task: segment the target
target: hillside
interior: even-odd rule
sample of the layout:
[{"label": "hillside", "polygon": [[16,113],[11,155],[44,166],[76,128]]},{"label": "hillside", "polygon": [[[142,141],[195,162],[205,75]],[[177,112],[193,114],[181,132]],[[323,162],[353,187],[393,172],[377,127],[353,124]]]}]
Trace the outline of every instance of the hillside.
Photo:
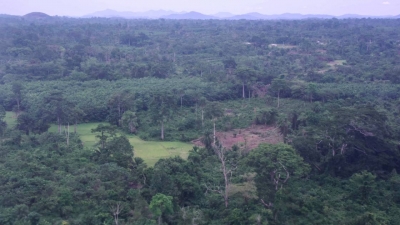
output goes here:
[{"label": "hillside", "polygon": [[303,14],[287,13],[272,15],[262,14],[257,12],[253,12],[242,14],[234,14],[227,12],[221,12],[211,15],[204,14],[199,12],[176,12],[169,10],[153,10],[141,12],[119,11],[108,9],[96,12],[82,16],[82,18],[94,18],[98,17],[103,18],[108,18],[143,19],[157,19],[161,18],[172,19],[185,19],[202,20],[207,19],[238,20],[242,19],[247,20],[292,20],[315,19],[330,19],[334,18],[341,19],[346,19],[353,18],[351,19],[372,18],[390,18],[394,19],[398,17],[394,16],[373,16],[369,15],[347,14],[339,16],[328,15],[320,14]]},{"label": "hillside", "polygon": [[40,12],[33,12],[29,13],[23,16],[23,17],[33,19],[40,19],[49,18],[50,16],[44,13]]},{"label": "hillside", "polygon": [[191,12],[180,14],[173,14],[165,16],[161,17],[163,18],[168,19],[173,19],[177,20],[182,19],[199,20],[205,20],[212,19],[216,19],[217,17],[206,15],[196,12],[193,11]]}]

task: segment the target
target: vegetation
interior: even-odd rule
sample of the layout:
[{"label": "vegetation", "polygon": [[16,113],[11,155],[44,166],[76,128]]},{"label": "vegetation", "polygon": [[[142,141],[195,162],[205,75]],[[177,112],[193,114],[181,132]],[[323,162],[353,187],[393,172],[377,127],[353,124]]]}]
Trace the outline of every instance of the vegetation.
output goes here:
[{"label": "vegetation", "polygon": [[[400,212],[400,112],[400,32],[398,19],[368,19],[275,21],[171,20],[77,19],[57,17],[25,18],[0,16],[0,224],[8,225],[83,224],[233,224],[398,224]],[[260,133],[260,127],[280,132],[279,144],[263,143],[253,148],[247,137],[264,139],[267,133]]]},{"label": "vegetation", "polygon": [[[126,135],[131,145],[134,146],[134,150],[135,156],[142,158],[148,166],[153,166],[158,160],[162,158],[166,158],[175,156],[179,156],[184,159],[187,159],[189,152],[192,148],[193,145],[177,141],[167,141],[163,142],[157,141],[145,141],[136,136],[132,135]],[[90,148],[95,146],[97,141],[94,133],[92,133],[92,129],[96,128],[100,123],[86,123],[77,125],[77,133],[79,137],[82,142],[83,146]],[[57,126],[54,125],[49,128],[49,132],[57,132]]]}]

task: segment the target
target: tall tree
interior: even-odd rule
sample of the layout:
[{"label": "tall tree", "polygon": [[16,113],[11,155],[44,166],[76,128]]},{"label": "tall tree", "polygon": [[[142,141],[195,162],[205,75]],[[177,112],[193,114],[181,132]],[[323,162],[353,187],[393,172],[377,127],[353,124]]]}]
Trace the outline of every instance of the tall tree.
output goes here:
[{"label": "tall tree", "polygon": [[213,143],[215,146],[216,142],[216,124],[217,118],[223,116],[223,110],[218,102],[211,102],[207,104],[205,111],[205,116],[213,121]]},{"label": "tall tree", "polygon": [[58,91],[54,91],[50,93],[44,98],[44,105],[40,111],[42,112],[40,112],[47,121],[52,122],[56,121],[58,126],[58,132],[61,134],[63,124],[66,125],[69,121],[69,120],[71,113],[70,113],[74,107],[73,103],[72,103],[65,99],[62,92]]},{"label": "tall tree", "polygon": [[124,130],[129,132],[130,133],[135,133],[137,132],[138,124],[138,118],[135,112],[130,111],[128,110],[127,112],[126,110],[122,116],[121,121],[121,125]]},{"label": "tall tree", "polygon": [[121,118],[125,111],[134,109],[135,95],[129,92],[130,91],[125,90],[125,91],[118,93],[116,93],[110,98],[108,102],[109,112],[109,122],[112,124],[120,126],[121,124]]},{"label": "tall tree", "polygon": [[160,92],[160,94],[156,94],[153,98],[150,104],[150,108],[152,112],[152,116],[154,121],[158,122],[161,126],[161,140],[164,140],[165,136],[164,132],[164,128],[165,122],[167,122],[173,114],[175,110],[173,110],[176,106],[175,102],[175,98],[171,94],[165,93],[161,94]]},{"label": "tall tree", "polygon": [[5,130],[7,126],[7,123],[4,121],[2,120],[5,118],[6,112],[3,106],[0,105],[0,135],[3,135]]},{"label": "tall tree", "polygon": [[[237,164],[236,160],[233,159],[236,157],[230,157],[229,158],[227,149],[222,146],[217,144],[213,146],[214,151],[217,156],[221,166],[221,171],[223,175],[224,183],[224,188],[221,194],[223,195],[225,207],[227,208],[229,203],[229,194],[231,186],[231,181],[233,174],[233,173],[237,168]],[[231,153],[235,154],[237,152],[233,151]]]},{"label": "tall tree", "polygon": [[109,125],[99,124],[97,127],[91,130],[92,133],[97,133],[95,137],[99,139],[99,144],[101,149],[105,149],[108,138],[117,136],[116,135],[116,127],[112,125]]},{"label": "tall tree", "polygon": [[[253,70],[249,68],[239,67],[236,71],[237,76],[240,80],[242,83],[242,98],[245,99],[245,85],[248,84],[248,85],[252,83],[251,81],[254,80],[256,80],[256,71]],[[250,94],[248,97],[250,98]]]},{"label": "tall tree", "polygon": [[277,79],[273,79],[270,86],[270,89],[277,94],[278,101],[277,104],[277,108],[281,107],[280,106],[280,99],[281,93],[286,87],[287,89],[287,83],[284,79],[280,78],[275,78]]},{"label": "tall tree", "polygon": [[18,116],[21,110],[21,106],[22,94],[23,87],[21,83],[20,82],[16,82],[12,84],[12,86],[13,98],[14,98],[16,103],[16,107],[17,107],[15,111],[16,111],[16,115]]},{"label": "tall tree", "polygon": [[308,173],[309,169],[309,165],[304,162],[301,156],[296,153],[295,149],[288,145],[284,144],[270,145],[272,144],[263,144],[251,151],[247,158],[247,164],[254,169],[257,174],[255,178],[258,195],[262,203],[267,207],[273,207],[276,192],[284,187],[292,179],[297,179]]}]

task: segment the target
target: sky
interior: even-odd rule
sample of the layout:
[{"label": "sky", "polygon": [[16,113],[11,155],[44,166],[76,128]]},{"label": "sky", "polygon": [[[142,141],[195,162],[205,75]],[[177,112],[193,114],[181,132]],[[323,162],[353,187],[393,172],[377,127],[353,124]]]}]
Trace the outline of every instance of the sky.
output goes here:
[{"label": "sky", "polygon": [[0,0],[0,14],[20,15],[24,15],[30,12],[43,12],[50,15],[69,16],[76,17],[107,9],[111,9],[119,11],[126,11],[139,12],[151,10],[171,10],[179,12],[184,11],[195,11],[207,14],[213,14],[219,12],[228,12],[236,14],[242,14],[252,12],[258,12],[264,14],[299,13],[304,14],[327,14],[332,15],[355,14],[376,16],[387,15],[400,15],[400,0]]}]

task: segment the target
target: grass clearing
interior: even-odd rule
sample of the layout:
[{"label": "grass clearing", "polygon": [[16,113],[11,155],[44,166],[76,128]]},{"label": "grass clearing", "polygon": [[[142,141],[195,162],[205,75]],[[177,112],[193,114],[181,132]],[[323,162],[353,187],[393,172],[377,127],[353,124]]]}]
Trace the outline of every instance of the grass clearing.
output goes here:
[{"label": "grass clearing", "polygon": [[277,48],[284,49],[290,49],[298,47],[294,45],[280,44],[269,44],[270,45],[267,47],[271,48],[275,48],[273,47]]},{"label": "grass clearing", "polygon": [[[126,135],[131,143],[134,147],[134,153],[135,157],[140,157],[146,162],[148,166],[153,166],[159,159],[171,157],[175,156],[179,156],[183,158],[183,159],[187,159],[189,152],[193,147],[193,145],[188,143],[178,142],[145,141],[134,135]],[[89,147],[94,146],[97,141],[95,135],[96,134],[91,133],[91,129],[95,128],[101,123],[86,123],[84,124],[79,124],[77,127],[77,131],[79,135],[85,146]],[[57,132],[57,125],[52,125],[49,130],[51,132]],[[74,130],[73,126],[70,126],[70,133]]]},{"label": "grass clearing", "polygon": [[348,62],[345,60],[335,60],[327,63],[327,67],[316,72],[320,73],[324,73],[330,70],[335,70],[337,66],[342,66],[346,64]]},{"label": "grass clearing", "polygon": [[326,64],[329,64],[327,65],[332,67],[337,66],[341,66],[343,65],[348,61],[344,60],[335,60]]},{"label": "grass clearing", "polygon": [[11,128],[12,127],[13,127],[17,124],[16,117],[14,112],[7,111],[4,120],[7,124],[7,126]]}]

